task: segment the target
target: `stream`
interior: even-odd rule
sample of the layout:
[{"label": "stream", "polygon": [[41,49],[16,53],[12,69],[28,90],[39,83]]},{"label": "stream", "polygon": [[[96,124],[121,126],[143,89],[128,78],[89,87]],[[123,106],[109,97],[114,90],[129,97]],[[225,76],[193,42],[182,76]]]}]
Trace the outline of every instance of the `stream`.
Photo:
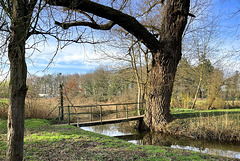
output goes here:
[{"label": "stream", "polygon": [[110,136],[119,138],[125,140],[134,144],[143,145],[144,145],[167,146],[173,148],[190,150],[199,152],[209,154],[228,157],[232,158],[236,158],[240,159],[240,145],[238,144],[229,143],[225,143],[214,141],[209,141],[189,138],[187,137],[182,137],[171,135],[159,133],[157,133],[139,132],[130,126],[130,122],[124,122],[126,123],[121,123],[102,125],[97,126],[81,127],[81,129]]}]

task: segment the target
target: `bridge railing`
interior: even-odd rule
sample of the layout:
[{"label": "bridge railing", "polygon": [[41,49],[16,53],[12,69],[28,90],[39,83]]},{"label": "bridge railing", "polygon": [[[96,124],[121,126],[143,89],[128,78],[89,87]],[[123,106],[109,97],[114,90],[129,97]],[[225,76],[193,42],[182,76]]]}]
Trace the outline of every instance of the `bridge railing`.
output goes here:
[{"label": "bridge railing", "polygon": [[[129,116],[134,114],[135,116],[140,114],[143,112],[138,112],[138,110],[144,111],[143,110],[145,106],[145,102],[140,102],[142,103],[127,103],[107,104],[102,104],[92,105],[72,106],[59,106],[59,121],[61,121],[61,114],[63,115],[67,115],[67,121],[70,126],[70,124],[72,115],[76,115],[78,123],[79,121],[79,119],[83,118],[83,114],[86,118],[86,115],[90,115],[89,121],[93,121],[93,120],[95,115],[96,116],[100,119],[98,120],[94,120],[95,121],[100,121],[102,124],[103,118],[103,116],[105,116],[104,112],[108,114],[110,114],[114,115],[115,112],[115,118],[111,118],[111,119],[122,118],[127,118],[127,120]],[[62,114],[61,111],[62,108],[65,109],[64,111],[68,111]],[[137,108],[138,104],[140,108],[140,109]],[[136,105],[135,106],[135,107],[132,106]],[[83,109],[85,110],[80,110]],[[119,114],[121,113],[122,115]],[[95,107],[95,111],[94,109]]]}]

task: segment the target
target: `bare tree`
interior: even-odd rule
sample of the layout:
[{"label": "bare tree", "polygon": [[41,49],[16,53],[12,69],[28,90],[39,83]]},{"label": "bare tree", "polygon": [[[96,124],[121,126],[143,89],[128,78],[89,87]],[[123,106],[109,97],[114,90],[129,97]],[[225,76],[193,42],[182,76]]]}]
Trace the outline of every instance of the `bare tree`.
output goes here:
[{"label": "bare tree", "polygon": [[[27,74],[26,57],[26,42],[31,35],[40,34],[46,39],[45,35],[51,35],[59,41],[67,42],[63,46],[72,42],[83,42],[82,40],[93,36],[86,34],[83,30],[76,39],[69,39],[71,29],[65,31],[66,33],[59,37],[60,32],[50,33],[58,28],[52,26],[52,20],[43,25],[43,18],[38,18],[42,15],[40,11],[48,4],[50,5],[49,16],[54,15],[55,10],[54,6],[61,6],[65,8],[61,10],[67,12],[54,21],[58,25],[65,29],[74,26],[87,26],[99,30],[108,30],[117,24],[133,35],[147,47],[152,52],[152,59],[150,79],[147,103],[146,115],[144,120],[145,128],[157,131],[162,131],[167,123],[172,120],[169,111],[169,107],[173,83],[178,62],[181,58],[181,38],[189,15],[189,6],[190,0],[172,0],[162,1],[164,9],[164,13],[160,27],[161,32],[158,39],[133,17],[120,11],[123,8],[113,9],[116,6],[111,2],[110,7],[88,0],[77,0],[73,1],[63,0],[46,0],[46,2],[34,0],[0,0],[1,6],[1,10],[7,18],[1,25],[1,31],[8,33],[6,38],[6,42],[10,64],[10,104],[8,114],[8,139],[6,160],[23,160],[23,154],[24,120],[24,114],[25,98],[27,90],[26,81]],[[73,16],[80,14],[90,21],[78,21],[79,17]],[[106,24],[98,24],[98,22],[105,22],[109,20]],[[96,43],[96,41],[92,41],[88,43]]]},{"label": "bare tree", "polygon": [[[66,22],[54,22],[65,29],[67,29],[72,26],[87,26],[96,29],[103,29],[101,30],[111,29],[116,24],[135,36],[139,40],[149,49],[152,54],[151,72],[150,74],[147,98],[146,114],[144,120],[144,128],[154,131],[163,131],[166,124],[171,121],[171,117],[169,109],[173,84],[178,63],[181,58],[181,42],[183,33],[187,22],[187,17],[190,15],[189,10],[190,0],[167,0],[166,2],[162,1],[164,9],[163,10],[164,13],[161,24],[159,28],[161,32],[158,39],[133,17],[118,10],[111,7],[88,0],[69,1],[65,0],[56,1],[54,0],[45,0],[49,5],[65,7],[69,10],[73,10],[85,14],[90,12],[94,16],[90,16],[90,21],[75,21],[71,19]],[[98,16],[110,21],[104,25],[98,24],[91,18],[96,16]],[[89,20],[89,15],[87,15],[87,16]]]},{"label": "bare tree", "polygon": [[198,30],[198,32],[193,35],[193,43],[194,41],[193,51],[195,51],[197,55],[198,61],[198,65],[196,69],[195,67],[195,72],[197,73],[199,80],[198,78],[198,83],[194,97],[193,103],[191,107],[191,109],[194,109],[198,96],[198,94],[202,85],[202,84],[204,77],[205,75],[205,77],[209,76],[209,73],[214,69],[210,69],[214,67],[209,66],[207,56],[208,56],[213,53],[214,53],[217,48],[219,44],[219,42],[215,41],[213,44],[213,39],[217,37],[216,34],[216,29],[217,25],[216,24],[212,24],[212,25],[207,27],[203,30]]},{"label": "bare tree", "polygon": [[[152,59],[148,55],[148,49],[142,47],[139,40],[135,38],[122,29],[121,28],[117,28],[110,33],[115,35],[111,37],[120,39],[122,41],[114,41],[114,44],[110,44],[110,46],[114,47],[115,51],[120,48],[121,52],[120,50],[117,54],[111,54],[103,52],[107,58],[124,61],[130,64],[132,69],[135,74],[135,78],[134,82],[136,83],[138,90],[138,103],[145,99],[144,98],[147,86],[146,86],[148,78],[149,70],[149,65],[148,61]],[[212,38],[210,28],[217,27],[215,20],[212,20],[214,16],[209,16],[211,10],[212,2],[207,0],[205,1],[195,0],[191,2],[191,6],[190,11],[195,14],[189,19],[185,30],[181,38],[185,40],[185,47],[190,43],[191,45],[190,49],[185,49],[190,51],[192,56],[194,56],[194,59],[198,58],[199,63],[201,64],[204,56],[202,56],[202,50],[205,50],[204,53],[209,52],[210,41],[204,49],[199,49],[196,45],[200,46],[199,42],[200,43],[207,43],[201,41],[203,38],[203,33],[206,37],[209,32]],[[160,1],[156,1],[142,0],[139,4],[139,8],[130,10],[137,12],[137,16],[140,20],[141,24],[143,24],[148,30],[150,32],[157,37],[161,32],[159,27],[161,22],[164,9],[161,5]],[[201,86],[203,74],[203,70],[198,71],[196,67],[195,73],[199,73],[199,80],[195,96],[194,102],[192,107],[194,107]],[[195,42],[195,46],[190,42]],[[144,65],[146,69],[142,70]],[[194,15],[198,15],[195,19]],[[198,54],[195,54],[196,50]],[[139,105],[137,109],[140,109]],[[204,33],[205,29],[207,31]],[[145,59],[145,61],[141,60]]]},{"label": "bare tree", "polygon": [[[46,35],[50,35],[60,41],[60,40],[68,42],[81,42],[82,39],[67,39],[66,34],[60,35],[55,25],[54,27],[48,17],[44,22],[44,17],[46,17],[47,12],[41,13],[41,12],[47,4],[41,0],[11,0],[13,1],[5,0],[0,0],[0,32],[2,40],[1,41],[0,46],[2,53],[7,53],[10,64],[10,80],[9,84],[10,102],[8,113],[8,124],[7,145],[6,160],[23,160],[23,149],[24,127],[24,117],[25,109],[24,111],[26,93],[28,89],[26,83],[27,72],[26,59],[26,51],[27,47],[31,48],[36,49],[36,43],[40,42],[47,39]],[[33,45],[27,46],[26,43],[28,39],[32,36],[37,34],[41,36],[40,39],[34,39]],[[1,54],[1,61],[7,61],[3,56]],[[41,18],[40,19],[40,15],[45,15],[46,15]],[[6,66],[8,67],[8,63]]]}]

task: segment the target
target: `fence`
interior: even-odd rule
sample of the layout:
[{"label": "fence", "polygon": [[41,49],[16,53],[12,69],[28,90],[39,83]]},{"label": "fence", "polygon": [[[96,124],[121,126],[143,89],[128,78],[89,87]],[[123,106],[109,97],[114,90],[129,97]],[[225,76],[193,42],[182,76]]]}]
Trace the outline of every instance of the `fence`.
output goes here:
[{"label": "fence", "polygon": [[[141,114],[137,111],[139,110],[143,111],[145,103],[143,102],[139,103],[126,103],[110,104],[92,105],[74,106],[59,106],[59,121],[62,121],[64,117],[64,115],[67,115],[67,121],[69,126],[70,124],[72,115],[76,115],[77,116],[77,120],[79,123],[79,117],[80,119],[82,118],[78,115],[85,115],[83,116],[89,115],[90,117],[90,121],[93,121],[93,116],[98,116],[99,118],[99,120],[102,124],[104,112],[106,113],[104,114],[114,114],[115,112],[115,118],[122,118],[124,117],[118,114],[122,113],[126,113],[125,114],[124,118],[127,118],[128,120],[129,114],[134,115],[136,115],[134,116]],[[67,112],[65,113],[62,111],[67,108]],[[135,105],[134,109],[133,107],[128,108],[130,107],[129,106]],[[139,109],[137,108],[138,104],[141,108]],[[72,107],[74,110],[74,112],[71,111]],[[82,109],[80,113],[79,110],[76,109]],[[95,107],[95,111],[94,109]]]}]

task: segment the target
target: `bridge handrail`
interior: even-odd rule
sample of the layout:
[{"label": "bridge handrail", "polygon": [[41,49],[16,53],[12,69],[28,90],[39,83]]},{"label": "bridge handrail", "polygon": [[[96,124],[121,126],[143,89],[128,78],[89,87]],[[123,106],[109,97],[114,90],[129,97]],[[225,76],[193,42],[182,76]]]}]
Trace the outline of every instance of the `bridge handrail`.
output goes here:
[{"label": "bridge handrail", "polygon": [[126,115],[127,120],[128,118],[128,111],[129,113],[128,105],[132,105],[143,104],[146,102],[137,102],[133,103],[123,103],[107,104],[103,104],[89,105],[73,106],[59,106],[59,120],[60,118],[60,108],[67,107],[68,111],[67,113],[63,113],[64,115],[68,115],[68,125],[70,125],[70,115],[75,115],[76,113],[71,113],[70,111],[70,107],[80,108],[84,108],[89,107],[91,108],[91,112],[78,113],[76,114],[91,114],[91,122],[92,120],[92,115],[95,114],[97,114],[92,111],[92,107],[100,107],[100,120],[102,123],[102,112],[103,112],[102,108],[105,106],[116,106],[116,117],[118,112],[122,112],[122,110],[117,110],[117,106],[122,105],[126,105],[126,111],[125,109]]},{"label": "bridge handrail", "polygon": [[91,105],[87,105],[73,106],[61,106],[64,107],[73,107],[80,108],[91,107],[106,106],[122,105],[127,105],[138,104],[142,104],[146,102],[138,102],[140,103],[136,102],[134,103],[124,103],[110,104],[101,104]]}]

